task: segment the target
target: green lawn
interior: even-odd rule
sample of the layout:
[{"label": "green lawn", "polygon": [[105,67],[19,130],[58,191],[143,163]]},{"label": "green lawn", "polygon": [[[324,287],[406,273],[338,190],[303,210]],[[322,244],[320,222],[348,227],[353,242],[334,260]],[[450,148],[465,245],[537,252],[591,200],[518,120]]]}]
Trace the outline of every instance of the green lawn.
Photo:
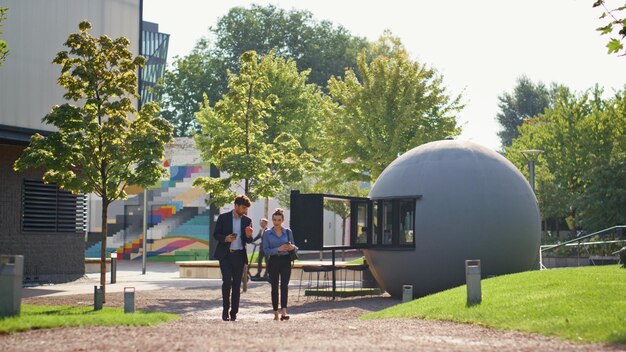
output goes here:
[{"label": "green lawn", "polygon": [[87,326],[97,325],[118,326],[138,326],[155,325],[180,318],[176,315],[167,313],[155,312],[147,312],[137,311],[131,314],[124,314],[123,308],[104,308],[99,311],[94,311],[92,307],[50,306],[30,305],[22,304],[20,316],[0,318],[0,334],[3,334],[34,329],[60,327]]},{"label": "green lawn", "polygon": [[609,266],[558,269],[527,272],[491,278],[482,281],[482,303],[471,307],[466,307],[466,286],[461,286],[380,311],[366,314],[362,319],[393,318],[420,318],[473,323],[500,329],[507,329],[531,332],[584,342],[626,343],[626,270],[615,265]]}]

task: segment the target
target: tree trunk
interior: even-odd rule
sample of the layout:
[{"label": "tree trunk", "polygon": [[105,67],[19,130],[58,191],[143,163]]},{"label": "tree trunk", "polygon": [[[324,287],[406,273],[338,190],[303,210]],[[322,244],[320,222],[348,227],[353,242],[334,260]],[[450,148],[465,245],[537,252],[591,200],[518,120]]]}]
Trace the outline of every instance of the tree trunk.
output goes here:
[{"label": "tree trunk", "polygon": [[560,238],[560,218],[558,215],[555,217],[556,221],[556,235],[559,240]]},{"label": "tree trunk", "polygon": [[107,231],[107,222],[108,204],[108,200],[102,199],[102,209],[101,213],[102,219],[101,223],[102,227],[102,244],[101,251],[100,282],[102,289],[102,293],[103,303],[106,303],[105,287],[106,285],[106,253]]},{"label": "tree trunk", "polygon": [[266,197],[265,199],[264,206],[264,217],[267,219],[269,219],[269,198]]}]

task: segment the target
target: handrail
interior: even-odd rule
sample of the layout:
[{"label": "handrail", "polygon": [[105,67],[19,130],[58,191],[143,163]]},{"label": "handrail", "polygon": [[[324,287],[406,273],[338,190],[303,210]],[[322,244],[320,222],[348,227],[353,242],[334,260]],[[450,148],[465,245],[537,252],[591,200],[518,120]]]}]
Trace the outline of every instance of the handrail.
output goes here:
[{"label": "handrail", "polygon": [[[616,240],[602,241],[598,241],[586,242],[583,244],[587,245],[606,244],[617,243],[621,243],[626,242],[626,239],[622,240]],[[578,243],[566,243],[568,244],[564,244],[564,246],[576,246],[581,245]],[[542,245],[539,247],[543,248],[547,247],[551,247],[553,245]]]},{"label": "handrail", "polygon": [[626,225],[617,225],[612,227],[595,232],[594,233],[579,237],[576,238],[565,242],[554,245],[541,249],[542,252],[545,251],[563,246],[570,243],[581,242],[581,240],[597,235],[604,232],[607,232],[614,229],[621,228],[626,228]]},{"label": "handrail", "polygon": [[[597,235],[606,232],[616,229],[621,229],[626,228],[626,225],[618,225],[605,229],[583,236],[561,243],[554,245],[540,245],[539,250],[539,261],[540,269],[547,269],[543,264],[543,252],[554,249],[564,246],[569,246],[573,244],[573,243],[577,243],[577,246],[580,246],[583,240]],[[599,242],[586,242],[587,244],[606,243],[614,241],[603,241]]]}]

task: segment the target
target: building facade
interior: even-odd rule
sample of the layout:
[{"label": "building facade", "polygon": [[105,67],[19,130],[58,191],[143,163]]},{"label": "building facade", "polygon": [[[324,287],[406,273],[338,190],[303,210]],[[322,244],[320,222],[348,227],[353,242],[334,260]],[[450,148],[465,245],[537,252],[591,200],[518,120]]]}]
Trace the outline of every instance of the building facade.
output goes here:
[{"label": "building facade", "polygon": [[139,87],[141,103],[143,104],[147,102],[159,100],[160,98],[154,89],[160,78],[164,77],[166,66],[166,62],[168,50],[169,38],[169,34],[159,32],[158,24],[150,22],[143,21],[141,32],[142,44],[141,53],[146,59],[146,63],[141,70]]},{"label": "building facade", "polygon": [[0,3],[4,7],[8,8],[7,17],[3,24],[3,38],[7,43],[10,51],[7,59],[0,68],[0,229],[0,253],[25,255],[24,281],[44,282],[48,281],[59,282],[73,280],[84,275],[85,225],[84,197],[72,196],[53,185],[45,185],[41,182],[42,170],[33,170],[23,173],[13,172],[13,165],[27,145],[32,135],[36,133],[45,135],[54,132],[53,127],[43,123],[42,119],[50,110],[52,106],[63,103],[64,91],[56,82],[62,68],[51,63],[57,52],[66,49],[63,45],[69,34],[77,32],[79,23],[83,20],[89,20],[93,27],[91,34],[97,36],[105,34],[113,38],[123,36],[130,40],[132,53],[137,56],[141,51],[141,0],[28,0],[8,0]]}]

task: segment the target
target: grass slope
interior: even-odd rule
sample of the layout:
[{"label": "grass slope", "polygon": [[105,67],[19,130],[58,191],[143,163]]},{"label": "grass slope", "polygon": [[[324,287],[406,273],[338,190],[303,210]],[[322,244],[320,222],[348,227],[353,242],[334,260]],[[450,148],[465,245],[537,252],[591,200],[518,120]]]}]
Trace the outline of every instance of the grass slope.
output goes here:
[{"label": "grass slope", "polygon": [[119,308],[104,308],[99,311],[94,311],[92,307],[52,306],[29,305],[23,304],[21,307],[21,315],[19,316],[0,318],[0,334],[3,334],[34,329],[60,327],[89,326],[97,325],[116,326],[140,326],[155,325],[180,318],[176,315],[167,313],[137,311],[132,314],[124,314],[123,309]]},{"label": "grass slope", "polygon": [[462,286],[418,299],[380,311],[366,314],[362,319],[393,318],[418,318],[473,323],[496,328],[531,332],[584,342],[626,343],[626,270],[613,266],[602,266],[534,271],[508,275],[482,280],[482,304],[466,307],[466,286]]}]

